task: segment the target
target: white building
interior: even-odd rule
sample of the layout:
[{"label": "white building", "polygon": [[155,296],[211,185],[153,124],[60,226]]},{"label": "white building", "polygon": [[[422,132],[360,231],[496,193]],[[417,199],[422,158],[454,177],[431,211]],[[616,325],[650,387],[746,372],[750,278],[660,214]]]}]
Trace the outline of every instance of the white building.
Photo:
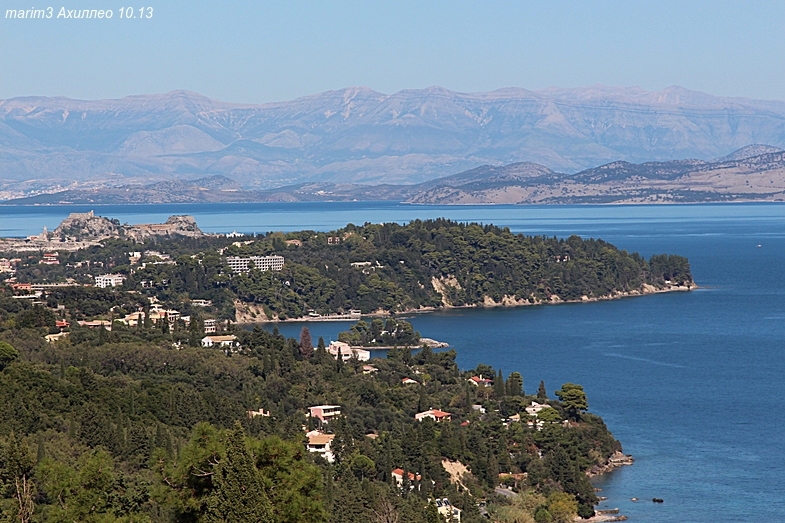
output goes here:
[{"label": "white building", "polygon": [[331,450],[331,443],[336,435],[332,434],[325,434],[318,431],[313,431],[306,434],[308,439],[307,448],[309,452],[317,453],[324,457],[330,463],[334,462],[335,458]]},{"label": "white building", "polygon": [[117,274],[107,274],[109,275],[95,276],[95,283],[96,287],[104,288],[111,287],[121,286],[126,278],[126,276]]},{"label": "white building", "polygon": [[223,336],[205,336],[201,341],[201,345],[204,347],[216,347],[235,348],[239,346],[239,342],[236,336],[232,335],[225,335]]},{"label": "white building", "polygon": [[205,319],[203,323],[204,329],[204,333],[207,334],[216,333],[217,331],[217,320],[215,319]]},{"label": "white building", "polygon": [[547,404],[541,404],[533,401],[531,405],[526,407],[525,410],[529,415],[533,416],[537,416],[540,411],[547,408],[553,408]]},{"label": "white building", "polygon": [[327,422],[342,415],[341,408],[339,405],[319,405],[315,406],[309,407],[309,416],[318,418],[323,422]]},{"label": "white building", "polygon": [[226,258],[227,263],[234,273],[246,273],[250,271],[249,265],[252,261],[254,267],[262,271],[282,271],[284,264],[284,257],[277,255],[270,256],[259,256],[243,257],[231,256]]},{"label": "white building", "polygon": [[442,515],[449,523],[460,523],[461,519],[461,510],[451,505],[448,498],[437,498],[434,500],[438,513]]},{"label": "white building", "polygon": [[352,347],[348,343],[337,341],[331,341],[329,347],[328,345],[327,350],[336,360],[340,356],[343,361],[346,361],[352,358],[352,356],[356,356],[359,361],[368,361],[370,358],[370,351]]}]

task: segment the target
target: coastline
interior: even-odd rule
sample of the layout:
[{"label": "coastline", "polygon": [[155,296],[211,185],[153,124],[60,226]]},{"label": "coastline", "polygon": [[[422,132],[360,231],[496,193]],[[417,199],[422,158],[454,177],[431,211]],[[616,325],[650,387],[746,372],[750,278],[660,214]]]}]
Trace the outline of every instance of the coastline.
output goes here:
[{"label": "coastline", "polygon": [[634,464],[634,459],[632,455],[624,455],[621,451],[617,451],[609,457],[603,465],[595,465],[589,469],[586,473],[589,478],[595,477],[601,475],[614,471],[615,469]]},{"label": "coastline", "polygon": [[[603,465],[595,465],[585,473],[590,478],[613,472],[615,469],[635,463],[632,455],[625,455],[622,451],[617,451],[609,457]],[[591,523],[605,523],[628,520],[627,516],[619,513],[619,508],[611,509],[595,509],[595,515],[587,519],[576,518],[574,521],[583,521]],[[595,488],[595,492],[602,490]],[[600,498],[602,501],[606,498]]]},{"label": "coastline", "polygon": [[307,316],[292,318],[280,319],[276,316],[268,318],[261,305],[257,304],[235,301],[235,310],[245,309],[241,314],[235,313],[236,323],[240,325],[264,323],[330,322],[359,320],[363,317],[381,317],[398,316],[410,314],[422,314],[447,310],[458,309],[491,308],[501,307],[505,308],[516,307],[588,303],[636,297],[673,292],[688,292],[702,288],[694,283],[686,286],[669,285],[665,288],[658,288],[649,284],[645,284],[639,289],[615,293],[598,297],[583,296],[579,299],[571,300],[563,300],[556,295],[552,295],[550,300],[542,300],[531,302],[524,299],[519,299],[506,295],[498,303],[487,295],[482,304],[454,305],[447,303],[440,307],[423,307],[415,309],[409,309],[391,314],[380,310],[358,316],[347,316],[339,318],[335,315],[320,317]]}]

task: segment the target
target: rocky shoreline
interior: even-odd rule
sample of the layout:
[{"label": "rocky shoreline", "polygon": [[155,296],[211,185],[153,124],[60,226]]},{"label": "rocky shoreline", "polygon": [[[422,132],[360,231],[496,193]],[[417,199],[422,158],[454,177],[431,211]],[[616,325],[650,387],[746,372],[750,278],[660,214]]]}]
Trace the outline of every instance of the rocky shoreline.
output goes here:
[{"label": "rocky shoreline", "polygon": [[[624,292],[618,291],[612,294],[598,297],[591,297],[585,296],[575,300],[563,300],[555,294],[548,300],[536,300],[532,303],[526,299],[517,299],[511,296],[504,296],[500,302],[496,302],[490,296],[485,296],[483,303],[456,306],[446,303],[441,307],[422,307],[415,309],[406,309],[393,315],[419,314],[452,309],[465,309],[507,307],[516,307],[598,302],[672,292],[688,292],[701,287],[693,283],[688,285],[670,285],[664,288],[658,288],[652,285],[645,284],[639,289]],[[236,322],[240,324],[279,322],[307,322],[346,321],[356,318],[340,318],[303,316],[303,317],[281,319],[274,315],[272,319],[266,315],[261,305],[236,301],[235,305],[236,313]],[[390,316],[390,312],[378,310],[361,316],[367,317],[385,317]]]},{"label": "rocky shoreline", "polygon": [[[617,468],[627,465],[632,465],[635,459],[630,455],[625,455],[622,451],[617,451],[608,458],[604,464],[591,467],[586,473],[589,478],[593,477],[611,472]],[[612,509],[599,509],[595,510],[595,516],[588,519],[575,518],[575,521],[584,521],[592,523],[604,523],[622,521],[626,521],[628,517],[620,513],[618,508]],[[608,498],[599,497],[601,501]],[[602,489],[595,488],[596,492]]]},{"label": "rocky shoreline", "polygon": [[634,464],[634,458],[630,455],[626,455],[620,451],[616,451],[613,455],[609,457],[603,465],[595,465],[586,472],[589,477],[593,477],[610,472],[623,466]]}]

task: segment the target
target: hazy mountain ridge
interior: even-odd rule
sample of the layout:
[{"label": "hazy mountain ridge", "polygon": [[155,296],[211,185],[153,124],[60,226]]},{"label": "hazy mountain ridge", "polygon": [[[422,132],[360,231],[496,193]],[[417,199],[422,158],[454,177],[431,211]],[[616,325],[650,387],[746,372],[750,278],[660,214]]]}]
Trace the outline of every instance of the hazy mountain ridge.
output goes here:
[{"label": "hazy mountain ridge", "polygon": [[722,201],[785,201],[785,152],[770,146],[754,145],[740,149],[729,156],[735,159],[708,162],[697,160],[678,160],[637,164],[626,162],[614,162],[574,174],[559,173],[537,163],[523,162],[502,166],[485,165],[453,175],[414,185],[393,185],[336,184],[325,182],[295,184],[268,190],[243,190],[235,180],[219,175],[193,180],[180,180],[141,185],[77,189],[13,200],[7,203],[20,204],[107,203],[158,203],[322,201],[387,200],[421,204],[446,204],[619,203],[676,203]]},{"label": "hazy mountain ridge", "polygon": [[309,182],[413,184],[430,180],[484,164],[497,165],[531,161],[565,172],[573,172],[618,160],[636,163],[694,157],[707,162],[753,142],[785,147],[785,103],[712,96],[675,87],[652,93],[641,89],[597,86],[575,89],[550,88],[537,92],[512,87],[487,93],[458,93],[437,87],[386,94],[356,87],[275,103],[259,105],[227,103],[182,90],[160,95],[132,96],[117,100],[80,101],[63,98],[26,97],[0,101],[0,192],[27,192],[30,187],[58,189],[74,180],[89,185],[137,183],[223,174],[247,188],[265,188]]}]

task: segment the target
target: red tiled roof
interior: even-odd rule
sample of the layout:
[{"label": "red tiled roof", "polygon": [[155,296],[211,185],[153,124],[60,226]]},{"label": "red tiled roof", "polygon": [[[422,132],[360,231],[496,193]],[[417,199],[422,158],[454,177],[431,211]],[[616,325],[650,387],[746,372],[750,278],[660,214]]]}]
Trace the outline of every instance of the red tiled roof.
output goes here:
[{"label": "red tiled roof", "polygon": [[[407,474],[410,481],[421,480],[422,476],[418,474],[415,477],[415,473],[409,472]],[[404,473],[404,470],[400,468],[395,468],[397,469],[392,470],[392,474],[394,474],[403,477]]]}]

